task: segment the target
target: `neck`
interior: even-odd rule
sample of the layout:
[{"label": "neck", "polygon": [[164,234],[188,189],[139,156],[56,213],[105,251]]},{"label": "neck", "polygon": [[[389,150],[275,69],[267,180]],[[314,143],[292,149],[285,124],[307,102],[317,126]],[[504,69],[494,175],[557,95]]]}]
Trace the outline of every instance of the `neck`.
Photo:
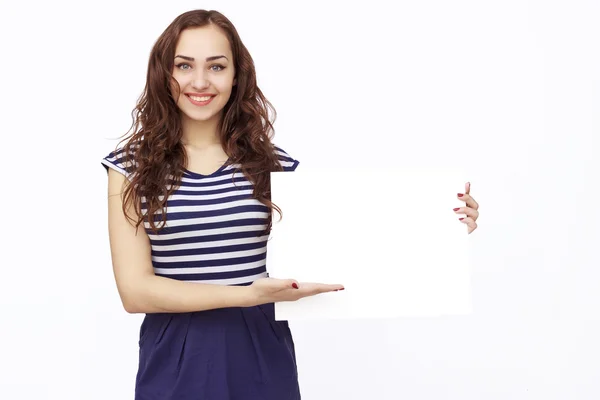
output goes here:
[{"label": "neck", "polygon": [[183,132],[181,141],[185,145],[201,149],[221,144],[220,136],[218,132],[218,118],[212,118],[206,121],[199,121],[193,120],[185,116],[182,120],[182,128]]}]

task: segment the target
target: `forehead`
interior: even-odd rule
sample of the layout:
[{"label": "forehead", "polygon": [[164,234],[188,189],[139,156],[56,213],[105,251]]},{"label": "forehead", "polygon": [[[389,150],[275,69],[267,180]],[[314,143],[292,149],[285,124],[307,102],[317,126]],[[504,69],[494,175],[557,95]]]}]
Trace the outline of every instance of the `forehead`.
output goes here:
[{"label": "forehead", "polygon": [[208,25],[200,28],[192,28],[184,30],[180,35],[177,44],[175,53],[196,58],[198,60],[204,60],[204,58],[215,55],[225,55],[231,61],[231,49],[227,37],[221,29],[212,25]]}]

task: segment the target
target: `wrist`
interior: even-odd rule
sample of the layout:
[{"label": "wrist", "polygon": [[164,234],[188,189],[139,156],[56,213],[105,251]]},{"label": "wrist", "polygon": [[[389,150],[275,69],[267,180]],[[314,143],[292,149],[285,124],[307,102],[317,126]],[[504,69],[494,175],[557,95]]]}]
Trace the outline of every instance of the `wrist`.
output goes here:
[{"label": "wrist", "polygon": [[242,295],[241,300],[242,307],[252,307],[260,304],[259,297],[255,289],[252,285],[250,285],[241,287],[242,291]]}]

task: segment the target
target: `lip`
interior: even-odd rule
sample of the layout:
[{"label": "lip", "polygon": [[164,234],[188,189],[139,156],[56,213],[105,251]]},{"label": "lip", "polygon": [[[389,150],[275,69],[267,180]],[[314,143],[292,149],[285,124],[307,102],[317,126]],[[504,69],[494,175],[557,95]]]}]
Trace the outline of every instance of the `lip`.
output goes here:
[{"label": "lip", "polygon": [[191,94],[191,95],[196,96],[202,97],[203,96],[210,96],[210,98],[206,101],[199,102],[194,100],[190,97],[190,94],[186,93],[186,97],[193,105],[198,106],[205,106],[209,104],[214,98],[217,95],[207,94],[201,95]]}]

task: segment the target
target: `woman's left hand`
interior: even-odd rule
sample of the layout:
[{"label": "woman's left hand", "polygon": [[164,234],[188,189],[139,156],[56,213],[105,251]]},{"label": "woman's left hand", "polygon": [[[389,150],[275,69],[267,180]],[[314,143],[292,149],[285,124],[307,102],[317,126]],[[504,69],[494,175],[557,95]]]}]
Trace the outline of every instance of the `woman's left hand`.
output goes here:
[{"label": "woman's left hand", "polygon": [[468,234],[471,234],[478,227],[476,221],[479,216],[479,206],[477,202],[471,197],[470,192],[470,183],[465,184],[465,193],[458,193],[457,196],[459,200],[466,202],[466,207],[455,208],[454,210],[456,214],[465,214],[466,216],[462,218],[459,218],[460,221],[468,226]]}]

